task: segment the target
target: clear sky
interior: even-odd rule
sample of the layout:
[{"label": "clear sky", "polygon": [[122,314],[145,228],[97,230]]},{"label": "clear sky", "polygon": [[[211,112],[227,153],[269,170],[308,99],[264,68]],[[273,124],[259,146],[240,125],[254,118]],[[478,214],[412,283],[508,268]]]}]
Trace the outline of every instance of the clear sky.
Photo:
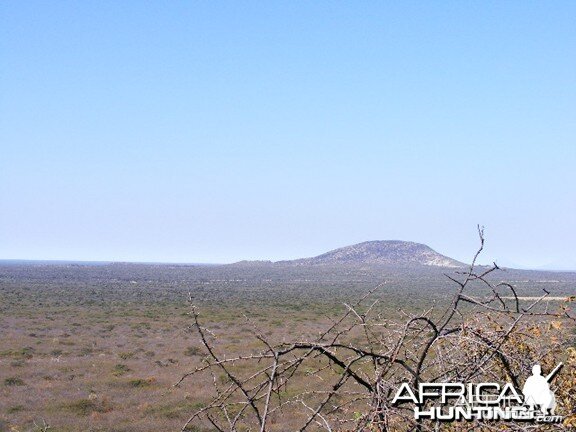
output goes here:
[{"label": "clear sky", "polygon": [[468,260],[477,244],[476,223],[486,225],[488,260],[530,266],[576,267],[576,1],[283,1],[4,1],[0,2],[0,258],[196,262],[229,262],[242,259],[283,259],[315,255],[330,249],[367,240],[392,239],[419,241],[457,259]]}]

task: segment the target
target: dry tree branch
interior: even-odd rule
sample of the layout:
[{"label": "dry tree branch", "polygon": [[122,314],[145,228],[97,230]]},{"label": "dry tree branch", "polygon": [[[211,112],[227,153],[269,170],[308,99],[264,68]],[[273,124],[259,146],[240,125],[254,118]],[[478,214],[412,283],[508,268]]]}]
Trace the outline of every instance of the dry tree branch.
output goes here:
[{"label": "dry tree branch", "polygon": [[[289,411],[292,422],[301,422],[296,429],[303,432],[310,429],[361,431],[438,431],[441,425],[435,421],[415,420],[411,409],[403,405],[392,405],[391,400],[400,383],[467,381],[477,379],[503,377],[510,380],[517,389],[520,385],[519,377],[526,373],[527,355],[534,359],[544,359],[553,351],[552,347],[537,346],[528,333],[534,320],[574,320],[567,310],[553,312],[541,307],[549,292],[544,289],[542,295],[526,306],[522,306],[517,290],[512,284],[505,282],[494,283],[489,279],[495,272],[502,271],[496,264],[486,267],[477,266],[477,261],[484,248],[484,229],[478,225],[479,246],[468,269],[445,275],[456,287],[452,298],[440,312],[432,308],[415,315],[406,314],[406,322],[386,320],[377,315],[378,299],[366,303],[380,285],[353,304],[344,304],[345,312],[315,339],[276,344],[266,338],[246,316],[246,320],[253,328],[252,334],[264,346],[260,352],[232,357],[219,357],[210,332],[200,324],[198,310],[192,306],[193,325],[207,353],[204,365],[184,374],[174,385],[181,386],[190,377],[205,373],[211,374],[215,395],[211,402],[191,415],[182,428],[185,432],[193,422],[209,425],[219,431],[256,430],[263,432],[284,429],[276,424],[279,416],[296,406],[303,407],[304,411]],[[458,430],[472,430],[479,425],[474,422],[460,424]],[[478,284],[490,293],[487,297],[480,296],[473,291]],[[511,302],[506,302],[501,289],[512,292]],[[217,382],[216,371],[221,372],[228,382]],[[524,430],[525,426],[511,424],[510,429]],[[492,430],[492,425],[483,425],[484,430]],[[358,343],[358,331],[363,337]]]}]

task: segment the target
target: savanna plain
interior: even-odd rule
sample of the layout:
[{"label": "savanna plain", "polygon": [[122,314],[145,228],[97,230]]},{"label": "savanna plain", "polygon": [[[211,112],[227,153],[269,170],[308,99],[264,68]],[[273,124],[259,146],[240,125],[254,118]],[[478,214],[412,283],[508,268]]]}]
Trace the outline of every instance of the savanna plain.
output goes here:
[{"label": "savanna plain", "polygon": [[[194,375],[174,386],[184,374],[202,365],[206,352],[193,325],[191,308],[194,304],[204,327],[209,329],[215,348],[224,357],[248,355],[261,349],[263,344],[254,334],[259,334],[276,343],[298,341],[313,338],[328,328],[355,302],[369,293],[378,313],[390,320],[398,320],[449,301],[456,287],[446,276],[450,269],[419,266],[301,266],[265,263],[250,263],[230,265],[178,265],[160,264],[3,262],[0,266],[0,432],[22,432],[48,430],[52,432],[92,431],[143,432],[180,430],[192,413],[209,403],[214,394],[213,380],[226,381],[226,375]],[[541,295],[543,289],[550,291],[553,303],[575,294],[576,273],[505,270],[490,277],[513,283],[519,295],[528,298]],[[303,408],[288,404],[271,418],[270,430],[293,430]],[[308,387],[312,389],[322,384],[300,372],[283,392],[286,398]],[[207,423],[187,425],[189,431],[215,430]],[[563,342],[574,343],[573,328],[562,329]],[[351,333],[350,344],[358,336]]]}]

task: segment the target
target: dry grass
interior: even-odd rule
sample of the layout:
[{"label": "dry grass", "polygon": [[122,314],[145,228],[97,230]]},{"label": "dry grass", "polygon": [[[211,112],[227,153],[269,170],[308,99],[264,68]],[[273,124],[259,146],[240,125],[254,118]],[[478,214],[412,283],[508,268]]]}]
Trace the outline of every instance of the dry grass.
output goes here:
[{"label": "dry grass", "polygon": [[[249,334],[251,327],[244,319],[246,314],[267,338],[277,342],[298,340],[316,335],[343,311],[342,301],[358,298],[387,275],[370,274],[366,271],[335,273],[331,270],[312,280],[312,275],[278,276],[276,282],[267,282],[271,275],[250,275],[242,268],[233,271],[244,272],[238,276],[228,268],[224,274],[216,277],[205,269],[198,274],[188,274],[181,269],[135,268],[96,269],[35,270],[28,268],[0,269],[0,432],[19,432],[40,431],[43,418],[51,427],[50,432],[104,431],[127,432],[178,431],[190,414],[211,400],[213,388],[209,376],[188,381],[180,388],[171,387],[183,374],[199,365],[203,355],[197,333],[188,331],[191,323],[186,297],[190,288],[200,308],[203,323],[218,335],[217,345],[220,354],[254,353],[262,347]],[[392,275],[381,296],[384,314],[389,317],[399,313],[398,307],[415,310],[443,296],[438,287],[447,284],[441,273],[436,274]],[[287,407],[285,411],[271,419],[270,426],[273,431],[290,430],[302,414],[298,407]],[[576,275],[568,276],[558,285],[564,294],[572,292]],[[304,373],[294,382],[299,386],[314,386],[318,384]],[[526,295],[533,293],[528,283]]]},{"label": "dry grass", "polygon": [[[195,335],[186,330],[190,324],[184,300],[181,305],[173,304],[164,310],[157,310],[161,320],[147,318],[145,309],[70,307],[64,313],[43,309],[44,317],[24,308],[0,318],[2,336],[0,343],[0,431],[34,431],[34,420],[44,419],[51,427],[50,431],[63,432],[83,430],[98,431],[160,431],[179,430],[189,414],[211,398],[210,381],[192,381],[181,389],[171,388],[183,372],[198,366],[203,354]],[[221,349],[235,352],[258,349],[253,341],[246,343],[247,328],[241,315],[227,309],[205,309],[210,327],[219,329]],[[257,320],[270,336],[280,340],[288,336],[301,335],[319,328],[323,320],[310,314],[269,310]]]}]

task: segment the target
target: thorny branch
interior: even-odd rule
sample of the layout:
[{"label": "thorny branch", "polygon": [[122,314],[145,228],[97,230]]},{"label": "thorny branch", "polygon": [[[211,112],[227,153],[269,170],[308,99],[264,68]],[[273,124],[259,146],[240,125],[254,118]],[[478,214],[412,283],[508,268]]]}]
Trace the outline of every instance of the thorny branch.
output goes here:
[{"label": "thorny branch", "polygon": [[[274,345],[254,327],[254,336],[265,347],[258,353],[228,358],[217,353],[212,334],[201,325],[197,309],[192,305],[193,324],[207,353],[203,365],[184,374],[174,386],[181,386],[186,379],[204,373],[211,374],[215,395],[211,402],[194,412],[181,429],[186,432],[193,423],[209,425],[219,431],[235,432],[239,430],[264,431],[280,430],[273,424],[293,407],[290,420],[294,430],[400,431],[407,430],[433,431],[439,428],[439,423],[414,420],[410,407],[390,404],[396,390],[402,381],[412,383],[457,381],[462,382],[489,377],[510,380],[516,387],[520,386],[519,378],[529,366],[528,358],[543,359],[554,347],[530,344],[530,330],[536,320],[574,320],[566,308],[553,312],[541,307],[549,293],[545,289],[541,296],[529,304],[522,303],[513,285],[505,282],[494,283],[487,277],[500,269],[495,263],[488,267],[476,265],[484,246],[484,229],[478,227],[480,245],[467,270],[445,275],[456,286],[456,290],[445,310],[430,309],[418,315],[408,315],[405,323],[383,319],[374,313],[377,300],[364,307],[373,290],[354,304],[345,304],[346,312],[316,339]],[[307,377],[306,382],[315,381],[316,385],[297,387],[291,383],[299,377]],[[483,287],[491,293],[486,297],[475,295],[478,285]],[[474,423],[464,423],[461,430],[474,430]],[[289,384],[297,391],[288,391]],[[359,335],[363,337],[362,342],[357,342]]]}]

